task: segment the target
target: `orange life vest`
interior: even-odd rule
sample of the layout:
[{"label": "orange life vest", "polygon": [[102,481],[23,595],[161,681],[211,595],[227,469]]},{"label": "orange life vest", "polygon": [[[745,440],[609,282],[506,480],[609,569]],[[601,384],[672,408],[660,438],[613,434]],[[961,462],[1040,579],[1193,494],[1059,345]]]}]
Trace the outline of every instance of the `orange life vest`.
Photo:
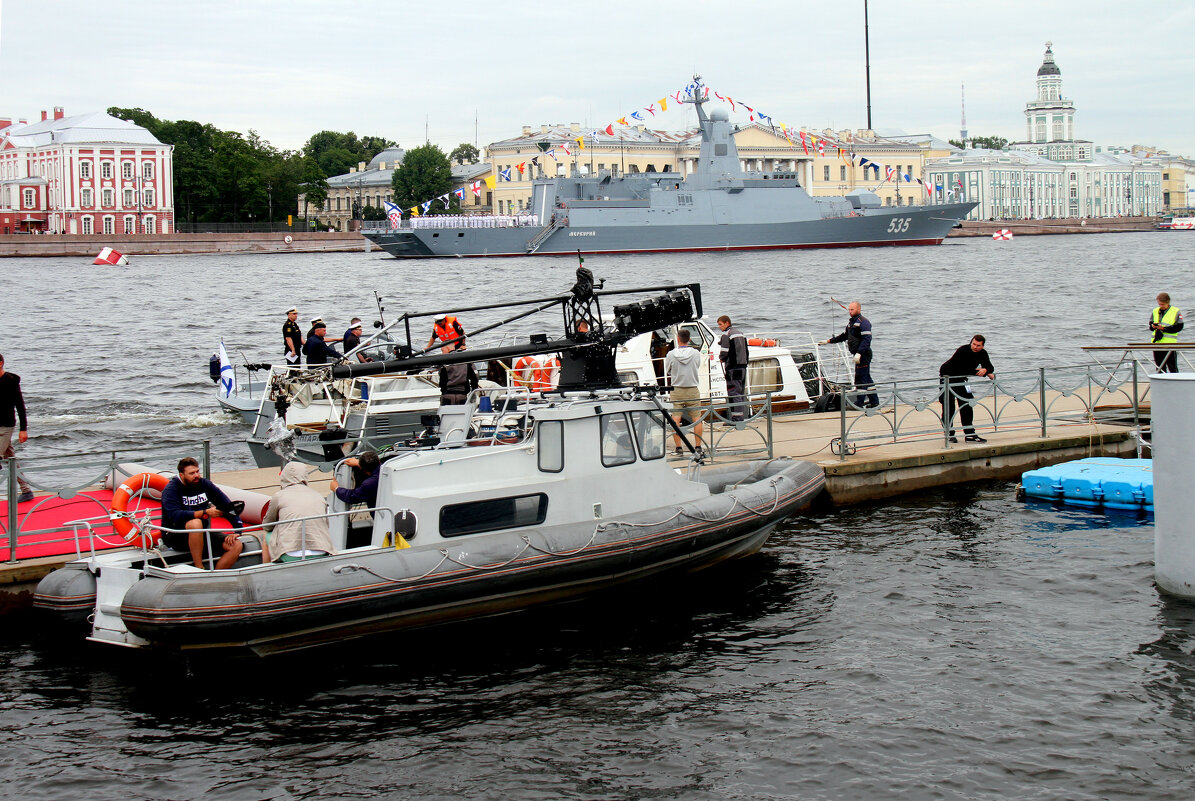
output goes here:
[{"label": "orange life vest", "polygon": [[456,316],[446,316],[443,321],[434,323],[434,336],[443,342],[456,339],[463,334],[458,330],[459,324]]}]

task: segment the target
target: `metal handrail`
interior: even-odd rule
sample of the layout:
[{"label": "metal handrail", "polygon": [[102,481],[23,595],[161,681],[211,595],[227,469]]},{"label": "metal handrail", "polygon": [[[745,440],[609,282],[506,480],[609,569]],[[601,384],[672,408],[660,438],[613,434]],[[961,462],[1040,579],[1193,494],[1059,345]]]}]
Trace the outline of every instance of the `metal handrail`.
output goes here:
[{"label": "metal handrail", "polygon": [[[1137,431],[1149,430],[1140,424],[1142,403],[1148,399],[1149,384],[1140,380],[1136,363],[1118,365],[1114,370],[1094,364],[997,373],[994,378],[955,379],[947,386],[941,377],[890,382],[876,382],[873,389],[882,397],[878,408],[864,408],[858,401],[872,389],[857,388],[840,389],[840,437],[834,450],[843,460],[853,452],[854,443],[883,440],[889,442],[940,436],[944,449],[950,449],[949,430],[959,428],[957,417],[964,403],[984,416],[983,422],[977,420],[974,428],[993,431],[1032,428],[1046,436],[1050,424],[1096,423],[1110,401],[1121,400],[1125,415],[1131,412]],[[948,391],[956,408],[950,419],[943,419],[940,406]],[[863,420],[883,420],[880,432],[864,431]],[[934,407],[936,422],[927,426],[924,416],[913,415]],[[969,400],[960,390],[964,380],[971,385],[974,398]],[[1080,408],[1067,407],[1064,399],[1078,399]]]},{"label": "metal handrail", "polygon": [[[306,523],[315,520],[348,517],[364,513],[387,513],[392,525],[396,517],[392,508],[387,506],[379,506],[366,509],[356,508],[321,514],[227,529],[227,533],[253,537],[262,545],[262,553],[268,552],[268,535],[276,525],[298,523],[302,524],[302,550],[306,551]],[[184,533],[189,534],[196,529],[166,527],[159,525],[143,525],[138,525],[138,535],[134,547],[138,547],[142,553],[161,552],[158,548],[151,544],[154,540],[152,533],[146,529],[153,528],[161,534],[170,533]],[[94,533],[91,519],[70,521],[64,525],[72,526],[76,539],[76,553],[80,555],[82,551],[78,541],[78,527],[85,527],[89,533],[91,559],[96,557],[95,540],[104,541],[103,537]],[[205,537],[206,560],[211,570],[218,559],[212,551],[210,538]]]}]

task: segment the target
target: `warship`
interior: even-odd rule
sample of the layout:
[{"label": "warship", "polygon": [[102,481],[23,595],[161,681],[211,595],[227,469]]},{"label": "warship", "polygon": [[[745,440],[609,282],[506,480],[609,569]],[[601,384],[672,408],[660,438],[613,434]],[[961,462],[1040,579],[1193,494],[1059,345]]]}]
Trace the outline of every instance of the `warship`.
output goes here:
[{"label": "warship", "polygon": [[837,197],[811,197],[793,172],[747,172],[742,169],[734,139],[735,130],[724,108],[705,112],[700,85],[685,102],[695,106],[701,140],[699,161],[689,176],[671,172],[550,178],[534,181],[528,218],[544,223],[501,227],[411,227],[363,234],[391,255],[399,258],[507,256],[663,252],[717,251],[937,244],[978,204],[971,202],[884,206],[873,191],[861,190]]}]

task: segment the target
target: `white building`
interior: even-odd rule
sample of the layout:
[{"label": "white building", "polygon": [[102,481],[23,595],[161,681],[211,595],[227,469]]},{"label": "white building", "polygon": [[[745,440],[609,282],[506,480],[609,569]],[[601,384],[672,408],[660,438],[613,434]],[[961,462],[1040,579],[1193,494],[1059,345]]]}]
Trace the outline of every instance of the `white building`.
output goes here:
[{"label": "white building", "polygon": [[0,233],[154,234],[172,232],[174,222],[172,158],[173,147],[159,142],[147,129],[98,111],[67,118],[59,106],[50,118],[43,110],[41,121],[32,124],[0,118]]},{"label": "white building", "polygon": [[972,149],[928,162],[926,169],[927,178],[945,196],[953,196],[979,203],[968,219],[1023,219],[1140,216],[1154,216],[1162,212],[1161,170],[1137,157],[1098,153],[1089,162],[1057,162],[1029,152]]},{"label": "white building", "polygon": [[1037,75],[1037,98],[1026,105],[1028,141],[1010,143],[1008,150],[967,149],[927,161],[925,171],[927,180],[936,187],[940,197],[954,197],[979,203],[968,219],[1005,219],[1155,216],[1163,211],[1162,171],[1158,164],[1133,153],[1099,153],[1091,141],[1074,138],[1074,104],[1062,96],[1061,73],[1054,61],[1051,43],[1047,43],[1045,57]]}]

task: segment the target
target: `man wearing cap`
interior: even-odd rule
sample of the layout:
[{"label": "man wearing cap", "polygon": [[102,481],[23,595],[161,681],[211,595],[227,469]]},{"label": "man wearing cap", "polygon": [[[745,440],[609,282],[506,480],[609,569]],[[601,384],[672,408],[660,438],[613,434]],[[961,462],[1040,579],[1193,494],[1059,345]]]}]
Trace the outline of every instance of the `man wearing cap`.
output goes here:
[{"label": "man wearing cap", "polygon": [[[317,316],[310,319],[311,326],[306,336],[309,337],[315,332],[317,326],[323,326],[325,327],[321,316]],[[337,342],[341,341],[341,338],[325,337],[323,338],[326,343]]]},{"label": "man wearing cap", "polygon": [[[346,330],[342,339],[344,353],[348,354],[355,348],[359,346],[363,331],[363,327],[360,318],[353,317],[351,321],[350,327]],[[355,354],[360,362],[368,362],[372,360],[363,353]]]},{"label": "man wearing cap", "polygon": [[313,324],[312,330],[304,346],[304,350],[307,360],[307,365],[311,368],[324,366],[324,365],[341,359],[341,354],[326,344],[326,326],[321,320],[316,320]]},{"label": "man wearing cap", "polygon": [[433,332],[424,350],[431,350],[437,338],[443,343],[459,338],[458,346],[464,346],[465,331],[456,317],[451,315],[440,315],[435,318]]},{"label": "man wearing cap", "polygon": [[301,330],[297,324],[298,308],[293,306],[287,310],[287,319],[283,326],[282,330],[284,341],[284,353],[288,364],[296,365],[300,363],[302,349],[305,342],[302,336]]}]

